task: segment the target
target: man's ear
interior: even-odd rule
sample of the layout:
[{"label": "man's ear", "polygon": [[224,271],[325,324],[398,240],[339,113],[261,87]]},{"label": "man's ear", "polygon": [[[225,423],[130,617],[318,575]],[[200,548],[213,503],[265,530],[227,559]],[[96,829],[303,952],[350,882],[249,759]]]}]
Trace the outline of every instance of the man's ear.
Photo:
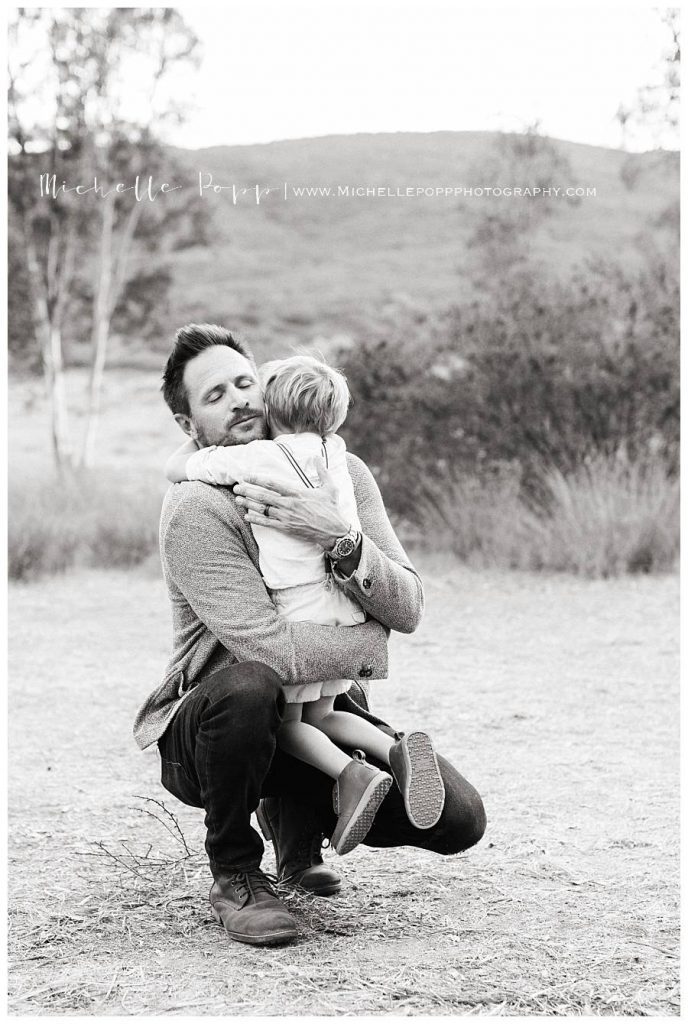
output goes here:
[{"label": "man's ear", "polygon": [[192,420],[188,415],[182,414],[174,414],[174,419],[185,433],[195,441],[197,438],[197,432]]}]

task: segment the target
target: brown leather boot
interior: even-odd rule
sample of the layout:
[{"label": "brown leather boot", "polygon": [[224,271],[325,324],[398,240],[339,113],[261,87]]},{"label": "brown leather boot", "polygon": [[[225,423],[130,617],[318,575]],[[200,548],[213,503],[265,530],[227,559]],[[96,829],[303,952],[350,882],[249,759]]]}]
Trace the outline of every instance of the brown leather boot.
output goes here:
[{"label": "brown leather boot", "polygon": [[262,800],[256,812],[259,825],[265,839],[273,843],[279,884],[300,888],[312,895],[327,896],[337,893],[341,888],[341,877],[331,868],[324,864],[321,852],[324,836],[312,811],[305,806],[287,798],[268,797]]},{"label": "brown leather boot", "polygon": [[218,922],[222,924],[229,937],[237,941],[255,945],[268,946],[285,944],[297,938],[298,934],[296,922],[278,897],[271,882],[259,868],[242,871],[213,871],[215,881],[210,891],[210,902],[213,915]]},{"label": "brown leather boot", "polygon": [[338,854],[343,855],[350,852],[364,839],[371,827],[376,813],[393,782],[392,777],[386,773],[367,763],[363,751],[355,750],[352,755],[352,760],[337,778],[333,790],[333,806],[338,819],[331,841],[334,848]]}]

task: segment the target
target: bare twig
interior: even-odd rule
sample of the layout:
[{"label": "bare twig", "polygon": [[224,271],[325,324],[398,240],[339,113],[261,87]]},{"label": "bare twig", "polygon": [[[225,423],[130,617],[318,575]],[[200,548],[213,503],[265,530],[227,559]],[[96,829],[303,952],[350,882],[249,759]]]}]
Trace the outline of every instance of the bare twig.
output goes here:
[{"label": "bare twig", "polygon": [[183,846],[188,857],[194,856],[188,845],[177,818],[162,801],[154,798],[135,795],[136,798],[156,805],[171,819],[174,827],[174,831],[160,818],[147,808],[137,808],[138,812],[147,813],[165,827]]}]

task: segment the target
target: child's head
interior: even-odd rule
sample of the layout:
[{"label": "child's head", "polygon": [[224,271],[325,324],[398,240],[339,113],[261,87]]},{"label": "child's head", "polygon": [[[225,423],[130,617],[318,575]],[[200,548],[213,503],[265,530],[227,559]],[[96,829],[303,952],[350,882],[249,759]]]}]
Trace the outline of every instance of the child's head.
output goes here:
[{"label": "child's head", "polygon": [[323,436],[336,432],[345,420],[350,400],[350,393],[344,376],[324,362],[304,354],[281,360],[272,361],[260,367],[259,376],[262,384],[266,411],[270,425],[287,428],[293,433],[311,431]]}]

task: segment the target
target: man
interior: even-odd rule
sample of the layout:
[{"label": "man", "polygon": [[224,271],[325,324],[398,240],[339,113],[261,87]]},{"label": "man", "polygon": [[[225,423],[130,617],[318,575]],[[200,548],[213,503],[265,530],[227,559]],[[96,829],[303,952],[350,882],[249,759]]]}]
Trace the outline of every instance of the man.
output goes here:
[{"label": "man", "polygon": [[[264,845],[249,820],[256,809],[263,834],[273,840],[280,881],[321,896],[338,892],[342,880],[320,857],[323,837],[331,835],[335,824],[331,779],[275,746],[284,704],[281,685],[341,678],[357,680],[350,690],[337,698],[337,706],[365,717],[392,736],[393,731],[368,711],[366,679],[386,677],[388,630],[414,631],[424,609],[422,585],[391,527],[373,477],[359,458],[347,455],[362,529],[358,534],[342,519],[326,469],[321,470],[322,487],[304,493],[257,479],[225,489],[192,482],[171,486],[164,499],[160,526],[161,559],[173,615],[173,654],[162,683],[141,707],[133,731],[141,749],[157,741],[162,761],[162,784],[182,802],[205,808],[206,848],[214,881],[210,894],[211,909],[232,939],[258,945],[275,945],[297,938],[295,921],[260,868]],[[199,446],[244,444],[267,435],[256,365],[247,349],[220,326],[191,324],[179,330],[164,373],[163,394],[178,424]],[[253,521],[314,539],[331,557],[335,580],[367,610],[370,619],[359,626],[343,627],[287,622],[279,618],[258,571],[258,549],[249,526]],[[479,841],[485,829],[485,814],[479,794],[447,761],[438,758],[446,792],[444,811],[436,827],[420,831],[410,824],[397,786],[388,793],[364,842],[374,847],[413,845],[444,854],[459,852]]]}]

